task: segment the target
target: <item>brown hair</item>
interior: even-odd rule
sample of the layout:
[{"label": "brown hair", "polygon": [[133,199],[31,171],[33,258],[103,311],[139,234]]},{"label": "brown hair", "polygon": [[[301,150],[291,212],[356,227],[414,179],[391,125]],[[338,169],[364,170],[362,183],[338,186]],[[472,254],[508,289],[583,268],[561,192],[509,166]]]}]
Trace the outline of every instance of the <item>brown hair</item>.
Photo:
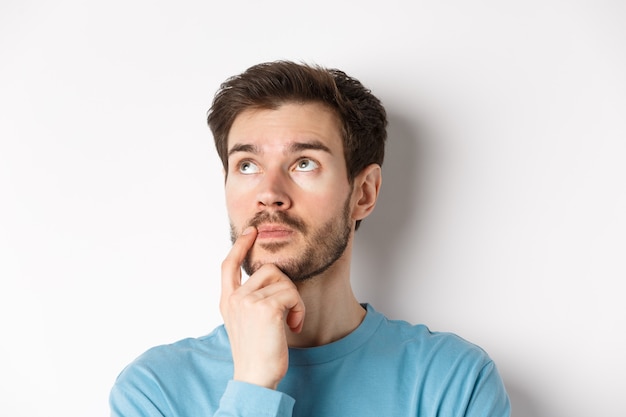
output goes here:
[{"label": "brown hair", "polygon": [[342,127],[344,154],[350,183],[366,167],[374,162],[382,166],[384,155],[384,146],[387,135],[386,130],[387,122],[385,109],[377,98],[357,80],[336,69],[330,69],[287,61],[278,61],[254,65],[241,74],[227,79],[216,93],[208,115],[208,124],[213,134],[216,147],[226,172],[228,172],[228,134],[235,119],[242,111],[253,108],[275,109],[288,102],[319,102],[333,110],[339,118]]}]

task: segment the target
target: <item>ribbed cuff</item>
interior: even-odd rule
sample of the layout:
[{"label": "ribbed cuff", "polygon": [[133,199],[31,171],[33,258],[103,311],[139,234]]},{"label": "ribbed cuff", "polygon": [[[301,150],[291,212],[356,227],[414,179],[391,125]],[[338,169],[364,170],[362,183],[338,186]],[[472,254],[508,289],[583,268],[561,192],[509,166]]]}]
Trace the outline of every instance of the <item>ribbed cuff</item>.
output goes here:
[{"label": "ribbed cuff", "polygon": [[220,410],[226,413],[223,415],[232,415],[244,417],[288,417],[292,416],[295,400],[291,397],[281,392],[273,390],[256,385],[238,381],[230,380],[224,393],[220,401]]}]

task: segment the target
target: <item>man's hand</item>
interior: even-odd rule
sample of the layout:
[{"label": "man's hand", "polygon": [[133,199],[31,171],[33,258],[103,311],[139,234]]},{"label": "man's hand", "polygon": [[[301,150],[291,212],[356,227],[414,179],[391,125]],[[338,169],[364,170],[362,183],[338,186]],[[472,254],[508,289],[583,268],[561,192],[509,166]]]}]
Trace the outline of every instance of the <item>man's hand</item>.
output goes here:
[{"label": "man's hand", "polygon": [[222,264],[222,288],[220,308],[229,338],[234,362],[234,379],[274,389],[285,375],[288,368],[288,349],[284,323],[294,332],[301,332],[305,311],[304,304],[294,284],[279,268],[272,264],[266,264],[259,268],[242,286],[241,279],[241,265],[257,236],[257,230],[250,226],[235,242],[230,252]]}]

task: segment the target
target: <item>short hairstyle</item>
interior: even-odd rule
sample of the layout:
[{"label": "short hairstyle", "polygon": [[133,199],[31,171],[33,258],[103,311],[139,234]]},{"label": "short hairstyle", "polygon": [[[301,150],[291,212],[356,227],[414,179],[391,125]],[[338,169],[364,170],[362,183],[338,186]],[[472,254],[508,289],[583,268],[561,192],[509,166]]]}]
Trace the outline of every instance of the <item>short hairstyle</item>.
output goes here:
[{"label": "short hairstyle", "polygon": [[[228,172],[228,136],[235,118],[242,112],[249,109],[276,109],[287,103],[320,103],[331,109],[339,119],[342,129],[343,147],[349,182],[353,183],[354,178],[367,166],[374,163],[383,166],[387,121],[386,112],[380,101],[356,79],[337,69],[328,69],[316,65],[300,64],[289,61],[275,61],[254,65],[239,75],[228,78],[220,87],[214,97],[207,119],[214,138],[216,148],[226,173]],[[357,221],[357,229],[361,221]]]}]

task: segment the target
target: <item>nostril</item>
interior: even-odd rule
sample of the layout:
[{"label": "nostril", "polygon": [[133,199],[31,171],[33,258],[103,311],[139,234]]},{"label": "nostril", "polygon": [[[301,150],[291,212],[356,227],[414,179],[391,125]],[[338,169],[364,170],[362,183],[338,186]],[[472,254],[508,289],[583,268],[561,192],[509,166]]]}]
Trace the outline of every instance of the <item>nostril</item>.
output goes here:
[{"label": "nostril", "polygon": [[283,202],[279,201],[275,203],[276,205],[280,207],[281,206],[284,204]]}]

